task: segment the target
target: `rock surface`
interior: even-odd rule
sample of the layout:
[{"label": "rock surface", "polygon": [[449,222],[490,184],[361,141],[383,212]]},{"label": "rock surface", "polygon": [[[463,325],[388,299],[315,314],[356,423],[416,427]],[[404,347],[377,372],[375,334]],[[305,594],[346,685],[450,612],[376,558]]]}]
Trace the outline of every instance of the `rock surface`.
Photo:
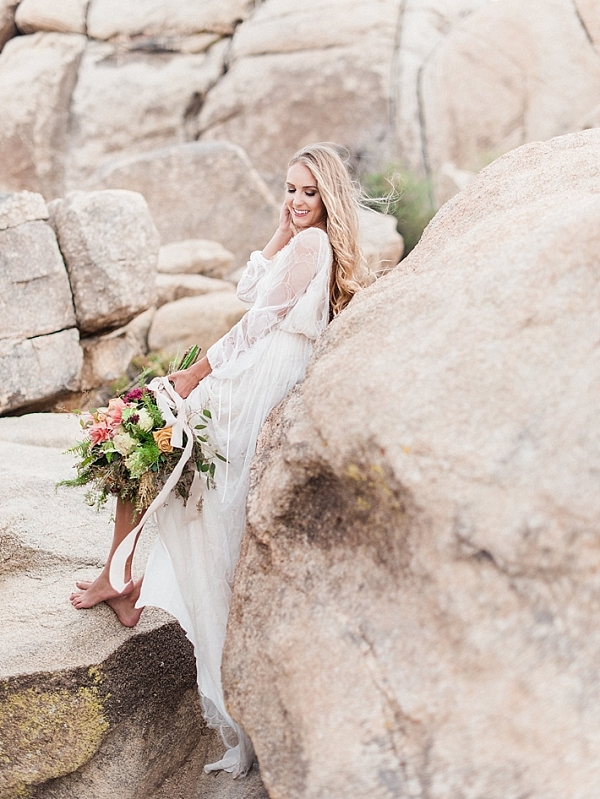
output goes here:
[{"label": "rock surface", "polygon": [[202,239],[188,239],[167,244],[160,248],[158,263],[158,269],[159,273],[176,274],[190,273],[205,275],[214,278],[222,278],[229,274],[233,266],[235,256],[218,242]]},{"label": "rock surface", "polygon": [[404,240],[397,230],[397,220],[393,216],[379,213],[362,207],[359,212],[360,228],[360,244],[371,270],[377,273],[382,273],[396,266],[401,259],[404,251]]},{"label": "rock surface", "polygon": [[4,230],[26,222],[43,220],[47,220],[49,216],[49,212],[42,195],[26,191],[18,193],[4,193],[0,194],[0,230]]},{"label": "rock surface", "polygon": [[21,32],[27,34],[42,31],[52,31],[64,33],[86,33],[86,13],[90,0],[61,0],[60,4],[54,0],[21,0],[16,11],[15,21],[18,28]]},{"label": "rock surface", "polygon": [[14,21],[15,13],[18,4],[18,0],[0,0],[0,51],[1,51],[5,43],[16,34],[16,26]]},{"label": "rock surface", "polygon": [[194,274],[162,274],[158,273],[156,282],[157,296],[157,308],[183,298],[204,295],[224,291],[233,292],[234,286],[231,282]]},{"label": "rock surface", "polygon": [[53,230],[44,222],[34,220],[0,232],[0,340],[8,338],[26,339],[75,327],[75,316],[71,291],[64,263]]},{"label": "rock surface", "polygon": [[0,106],[3,110],[0,125],[0,190],[15,191],[27,190],[41,192],[49,200],[63,193],[63,157],[68,147],[68,131],[72,92],[76,82],[79,64],[86,44],[86,37],[76,34],[38,33],[12,39],[5,45],[0,56]]},{"label": "rock surface", "polygon": [[[591,35],[570,0],[547,0],[542,14],[536,6],[513,0],[488,3],[452,32],[437,49],[424,67],[422,79],[423,114],[430,172],[436,176],[445,162],[452,161],[458,168],[476,171],[500,154],[528,141],[543,140],[560,133],[581,129],[590,125],[590,116],[600,104],[600,54],[590,40]],[[438,188],[437,206],[450,196]]]},{"label": "rock surface", "polygon": [[[110,509],[98,514],[84,504],[81,489],[54,489],[56,481],[72,476],[71,457],[60,452],[72,444],[80,427],[75,416],[63,414],[36,414],[0,420],[0,620],[3,643],[0,653],[0,745],[2,756],[0,795],[6,799],[32,795],[40,799],[80,799],[85,795],[99,799],[205,799],[267,799],[256,770],[246,782],[203,775],[201,765],[220,756],[221,748],[216,735],[203,725],[195,685],[195,665],[192,650],[179,626],[161,611],[147,608],[134,631],[122,627],[105,604],[90,611],[75,611],[67,601],[75,579],[94,578],[102,565],[110,535]],[[142,536],[136,573],[140,572],[153,537],[150,529]]]},{"label": "rock surface", "polygon": [[0,373],[2,377],[0,388],[0,414],[30,406],[38,406],[71,391],[78,391],[82,365],[82,352],[79,342],[79,332],[75,329],[70,329],[26,339],[15,338],[0,338]]},{"label": "rock surface", "polygon": [[226,142],[206,142],[177,145],[133,158],[118,161],[97,173],[91,183],[94,188],[121,188],[140,192],[145,197],[164,244],[195,238],[214,239],[235,254],[238,265],[245,263],[251,251],[263,247],[271,237],[278,223],[279,207],[242,149]]},{"label": "rock surface", "polygon": [[204,354],[215,342],[229,331],[231,327],[240,320],[248,308],[232,292],[220,291],[200,296],[189,296],[162,306],[156,311],[148,336],[148,345],[150,350],[161,350],[168,354],[182,353],[191,345],[198,344]]},{"label": "rock surface", "polygon": [[155,295],[156,268],[160,239],[143,197],[131,191],[114,190],[94,192],[72,192],[64,199],[54,201],[51,205],[52,223],[55,228],[69,274],[78,326],[82,332],[91,333],[126,323],[153,303]]},{"label": "rock surface", "polygon": [[81,340],[81,344],[83,351],[83,363],[81,379],[81,390],[86,391],[105,385],[122,377],[126,372],[134,357],[148,353],[147,336],[155,312],[155,308],[150,308],[135,318],[125,326],[104,335],[87,337]]},{"label": "rock surface", "polygon": [[255,466],[243,551],[237,572],[223,670],[228,706],[253,739],[270,794],[288,799],[407,796],[565,799],[595,796],[600,780],[597,664],[600,656],[597,616],[600,564],[596,532],[600,518],[598,397],[600,390],[597,324],[600,302],[596,267],[600,245],[600,130],[519,147],[490,166],[438,213],[420,244],[402,264],[357,297],[325,334],[305,381],[268,421]]}]

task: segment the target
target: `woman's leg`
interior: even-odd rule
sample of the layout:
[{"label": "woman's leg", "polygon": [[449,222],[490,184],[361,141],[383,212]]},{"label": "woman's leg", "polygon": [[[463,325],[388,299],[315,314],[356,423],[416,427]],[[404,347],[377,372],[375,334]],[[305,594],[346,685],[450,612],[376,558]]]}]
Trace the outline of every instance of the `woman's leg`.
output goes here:
[{"label": "woman's leg", "polygon": [[123,592],[119,594],[111,585],[109,579],[110,564],[115,551],[119,545],[136,525],[139,517],[136,517],[133,504],[117,499],[113,538],[107,562],[98,578],[92,582],[80,582],[76,584],[80,591],[71,593],[70,601],[76,609],[85,609],[93,607],[104,600],[114,611],[123,625],[130,627],[135,626],[143,610],[134,607],[139,597],[142,579],[134,582],[131,578],[131,568],[133,557],[133,553],[126,562],[124,578],[127,584]]}]

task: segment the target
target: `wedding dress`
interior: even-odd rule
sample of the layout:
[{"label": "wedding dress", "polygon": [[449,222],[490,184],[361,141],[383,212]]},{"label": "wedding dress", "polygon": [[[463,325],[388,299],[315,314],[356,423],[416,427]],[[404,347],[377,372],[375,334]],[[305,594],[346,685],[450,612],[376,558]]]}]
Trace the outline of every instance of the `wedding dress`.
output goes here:
[{"label": "wedding dress", "polygon": [[184,406],[192,427],[207,418],[199,418],[205,408],[211,412],[207,434],[228,463],[216,461],[215,488],[208,488],[202,480],[201,509],[188,501],[187,507],[171,493],[167,501],[157,512],[159,536],[149,559],[138,606],[150,605],[162,607],[178,619],[194,647],[197,665],[197,677],[204,713],[209,725],[219,730],[227,750],[221,761],[205,766],[205,771],[223,769],[237,775],[246,774],[255,758],[250,740],[229,715],[224,702],[220,669],[234,574],[244,527],[250,463],[254,453],[257,437],[267,415],[304,376],[313,343],[328,323],[332,253],[327,234],[316,227],[303,230],[268,262],[258,251],[253,253],[238,286],[238,297],[251,307],[239,323],[206,353],[213,371],[190,394]]}]

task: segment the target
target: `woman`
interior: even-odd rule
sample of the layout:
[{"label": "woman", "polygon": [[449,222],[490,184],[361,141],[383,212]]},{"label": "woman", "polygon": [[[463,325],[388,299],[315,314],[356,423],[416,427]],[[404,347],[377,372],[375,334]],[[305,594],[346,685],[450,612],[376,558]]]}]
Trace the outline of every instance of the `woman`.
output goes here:
[{"label": "woman", "polygon": [[253,750],[248,738],[229,716],[224,704],[220,670],[234,574],[244,525],[250,463],[261,427],[268,414],[303,377],[315,341],[330,319],[344,308],[368,277],[358,243],[357,196],[343,162],[333,146],[318,144],[303,148],[290,160],[278,229],[262,253],[254,252],[238,286],[238,296],[251,307],[245,316],[192,367],[168,376],[179,396],[186,399],[186,414],[191,417],[208,407],[212,416],[209,433],[213,443],[228,462],[216,464],[216,489],[204,489],[200,512],[173,497],[156,513],[160,535],[149,559],[144,581],[131,582],[131,555],[125,564],[125,590],[117,594],[108,579],[112,557],[132,529],[132,507],[118,501],[113,542],[106,567],[94,583],[77,583],[79,590],[70,597],[75,608],[87,608],[106,600],[126,627],[135,625],[146,603],[164,608],[179,620],[195,648],[200,693],[207,722],[220,731],[228,750],[220,762],[204,767],[206,771],[224,769],[241,776],[253,765]]}]

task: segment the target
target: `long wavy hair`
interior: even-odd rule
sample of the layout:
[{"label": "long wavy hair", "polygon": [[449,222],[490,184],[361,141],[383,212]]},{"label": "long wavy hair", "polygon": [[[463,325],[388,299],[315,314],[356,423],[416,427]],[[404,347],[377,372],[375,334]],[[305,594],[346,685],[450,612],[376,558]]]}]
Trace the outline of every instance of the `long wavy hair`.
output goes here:
[{"label": "long wavy hair", "polygon": [[331,315],[335,316],[346,307],[356,292],[369,283],[372,278],[359,244],[359,225],[358,212],[360,192],[351,179],[343,160],[333,145],[326,143],[318,143],[304,147],[294,155],[290,161],[289,166],[299,162],[308,167],[314,177],[326,211],[326,229],[333,252],[333,266],[330,287],[330,305]]}]

